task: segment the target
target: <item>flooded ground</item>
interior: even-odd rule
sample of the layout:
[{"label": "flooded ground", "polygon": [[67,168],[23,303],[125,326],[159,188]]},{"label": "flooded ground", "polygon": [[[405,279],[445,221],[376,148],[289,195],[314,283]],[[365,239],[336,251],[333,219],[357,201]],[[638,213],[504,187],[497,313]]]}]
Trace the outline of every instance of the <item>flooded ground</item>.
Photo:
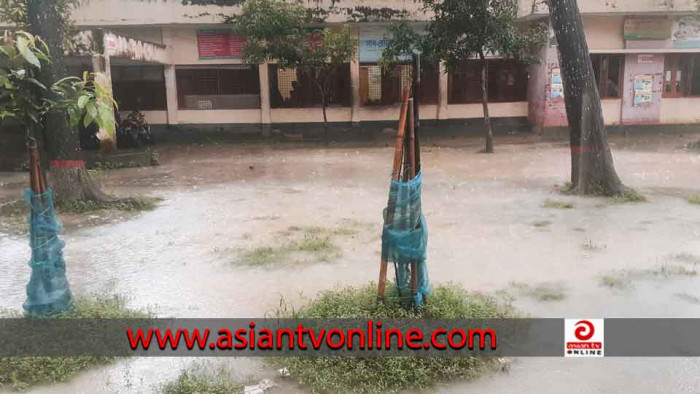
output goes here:
[{"label": "flooded ground", "polygon": [[[111,171],[96,175],[106,191],[121,196],[152,195],[165,199],[157,210],[138,214],[98,213],[90,217],[62,216],[69,279],[75,293],[112,292],[128,295],[131,307],[149,307],[160,316],[197,317],[257,317],[273,310],[282,298],[297,305],[323,289],[347,285],[360,285],[378,277],[381,212],[386,202],[393,149],[388,147],[358,148],[272,148],[263,146],[206,145],[159,147],[162,166]],[[479,140],[464,140],[446,147],[425,143],[422,156],[424,178],[423,207],[429,226],[428,267],[433,283],[453,281],[472,291],[510,294],[519,310],[540,317],[700,317],[700,279],[693,274],[700,257],[700,206],[688,204],[687,198],[700,192],[700,154],[680,149],[684,143],[699,136],[651,135],[611,138],[616,167],[623,181],[643,193],[649,202],[621,205],[605,199],[563,196],[554,188],[568,179],[570,160],[566,143],[534,141],[532,137],[507,137],[492,156],[476,153]],[[607,359],[603,360],[517,359],[508,373],[437,388],[438,392],[550,393],[636,392],[700,392],[700,359]],[[134,359],[85,373],[67,384],[38,388],[34,392],[151,392],[154,386],[177,375],[179,369],[199,360],[187,359]],[[27,238],[7,231],[0,233],[0,307],[20,309],[29,275]],[[273,371],[258,360],[216,360],[232,364],[243,381],[272,376]],[[0,200],[19,196],[27,176],[0,172]],[[292,248],[306,233],[328,240],[323,253],[304,253]],[[546,201],[572,203],[571,210],[546,207]],[[278,392],[303,391],[300,387],[285,386]],[[669,271],[668,267],[681,267],[687,270]]]}]

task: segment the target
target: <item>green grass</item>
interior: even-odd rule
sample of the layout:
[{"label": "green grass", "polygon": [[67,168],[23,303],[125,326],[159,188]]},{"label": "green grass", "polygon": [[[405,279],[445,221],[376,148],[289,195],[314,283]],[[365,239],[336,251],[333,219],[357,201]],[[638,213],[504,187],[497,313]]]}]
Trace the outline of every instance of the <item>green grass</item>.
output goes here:
[{"label": "green grass", "polygon": [[533,223],[533,226],[538,228],[542,228],[547,227],[552,224],[552,222],[547,220],[543,220],[545,221],[538,221]]},{"label": "green grass", "polygon": [[56,207],[59,212],[64,213],[84,214],[85,213],[106,210],[116,210],[129,212],[146,211],[154,210],[163,199],[158,197],[139,197],[137,198],[124,198],[109,202],[99,202],[91,200],[67,200],[57,199]]},{"label": "green grass", "polygon": [[292,237],[277,240],[277,244],[261,246],[243,252],[236,263],[243,265],[256,266],[268,266],[286,263],[322,262],[331,262],[342,256],[342,249],[333,243],[335,237],[354,235],[356,231],[343,227],[332,229],[320,227],[306,227],[290,226],[286,231],[279,234]]},{"label": "green grass", "polygon": [[633,280],[656,279],[660,279],[682,277],[694,277],[698,275],[696,266],[699,262],[700,257],[691,254],[683,253],[672,256],[670,259],[679,263],[665,262],[651,269],[632,269],[616,271],[603,275],[599,277],[599,285],[613,289],[624,289],[632,287]]},{"label": "green grass", "polygon": [[695,195],[690,197],[689,196],[688,201],[689,203],[695,205],[700,205],[700,195]]},{"label": "green grass", "polygon": [[544,208],[561,209],[570,209],[574,208],[574,204],[570,202],[559,201],[547,199],[545,201],[543,205]]},{"label": "green grass", "polygon": [[[488,358],[460,357],[377,357],[367,358],[335,357],[290,357],[272,359],[272,363],[289,369],[291,377],[307,387],[313,393],[391,393],[409,389],[422,390],[433,386],[437,383],[458,379],[472,379],[496,369],[496,361]],[[350,287],[322,292],[310,303],[297,310],[292,309],[282,302],[276,316],[286,317],[326,319],[339,318],[364,318],[452,319],[513,317],[517,314],[510,305],[498,302],[495,298],[479,294],[472,294],[453,284],[435,286],[425,305],[418,311],[403,308],[392,292],[384,303],[376,303],[376,284],[371,283],[361,288]],[[388,284],[388,289],[394,289],[393,285]]]},{"label": "green grass", "polygon": [[683,252],[685,253],[679,253],[672,256],[672,259],[679,262],[683,263],[697,265],[695,264],[700,264],[700,256],[693,254]]},{"label": "green grass", "polygon": [[[24,390],[32,386],[51,384],[67,381],[81,372],[94,367],[110,363],[117,359],[113,357],[103,357],[82,356],[78,357],[18,357],[0,358],[0,388],[11,388],[17,390]],[[133,318],[146,318],[152,315],[148,312],[137,310],[128,309],[125,304],[125,298],[118,296],[100,296],[94,295],[87,297],[76,297],[72,310],[54,317],[58,319]],[[20,317],[19,313],[6,312],[3,317]]]},{"label": "green grass", "polygon": [[599,276],[599,284],[602,286],[613,289],[622,290],[631,287],[631,281],[627,278],[619,275],[609,274]]},{"label": "green grass", "polygon": [[683,293],[676,293],[675,296],[680,299],[687,302],[694,304],[700,304],[700,297],[694,295],[686,292],[681,292]]},{"label": "green grass", "polygon": [[220,394],[243,393],[243,385],[237,382],[231,375],[228,369],[223,366],[215,367],[204,365],[197,365],[193,367],[182,371],[178,377],[174,380],[163,384],[158,390],[159,393],[166,394]]},{"label": "green grass", "polygon": [[628,203],[632,203],[645,202],[648,200],[644,196],[635,189],[629,187],[625,187],[625,189],[621,195],[615,196],[609,198],[612,203],[621,204]]},{"label": "green grass", "polygon": [[511,282],[511,286],[515,288],[520,294],[533,298],[539,301],[562,301],[566,296],[561,286],[557,284],[549,283],[544,283],[533,286],[520,282]]},{"label": "green grass", "polygon": [[700,140],[692,142],[691,142],[685,145],[685,148],[691,150],[700,150]]},{"label": "green grass", "polygon": [[581,248],[586,251],[587,251],[595,252],[604,250],[608,247],[605,245],[599,245],[595,243],[591,240],[587,240],[581,244]]}]

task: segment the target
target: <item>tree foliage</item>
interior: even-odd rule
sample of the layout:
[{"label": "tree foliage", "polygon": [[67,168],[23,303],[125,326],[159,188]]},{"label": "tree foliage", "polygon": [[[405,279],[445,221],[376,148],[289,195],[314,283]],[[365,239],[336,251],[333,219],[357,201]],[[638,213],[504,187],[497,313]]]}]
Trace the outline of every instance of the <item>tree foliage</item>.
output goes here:
[{"label": "tree foliage", "polygon": [[[21,30],[31,31],[31,26],[28,13],[29,0],[0,0],[0,21],[11,23]],[[51,2],[51,9],[45,11],[53,13],[61,16],[62,25],[60,29],[61,32],[69,32],[71,25],[71,14],[75,7],[79,4],[80,0],[55,0]]]},{"label": "tree foliage", "polygon": [[490,55],[517,59],[527,63],[537,61],[536,51],[546,40],[546,27],[541,24],[522,26],[517,21],[518,0],[423,0],[425,11],[433,15],[427,25],[425,35],[415,31],[404,21],[389,28],[393,38],[383,54],[382,62],[385,66],[398,61],[404,56],[419,51],[426,64],[435,64],[439,61],[445,61],[448,70],[457,70],[468,61],[478,57],[481,61],[481,83],[485,136],[485,152],[493,152],[492,132],[488,108],[488,84],[486,58]]},{"label": "tree foliage", "polygon": [[[23,125],[29,133],[33,133],[43,127],[46,115],[52,111],[64,111],[71,126],[76,128],[81,121],[87,126],[94,122],[101,126],[114,122],[112,112],[108,106],[112,101],[109,95],[100,85],[93,82],[86,72],[82,79],[75,77],[64,78],[47,87],[36,78],[42,67],[47,66],[51,61],[48,47],[41,38],[20,30],[15,32],[6,31],[0,40],[0,113],[0,119],[11,118]],[[50,99],[46,93],[49,89],[57,99]]]},{"label": "tree foliage", "polygon": [[534,50],[543,44],[546,37],[546,28],[540,24],[523,28],[517,22],[518,0],[424,0],[425,8],[435,15],[427,27],[428,34],[422,44],[434,48],[436,56],[445,61],[449,67],[455,67],[482,54],[492,54],[527,61],[535,61]]},{"label": "tree foliage", "polygon": [[324,114],[324,124],[327,120],[325,112],[332,77],[342,65],[348,63],[354,58],[357,42],[353,39],[348,25],[341,26],[339,30],[311,27],[313,19],[301,4],[289,3],[282,0],[248,0],[243,4],[241,14],[229,18],[235,34],[248,37],[243,50],[245,62],[259,64],[268,61],[276,61],[282,69],[293,69],[308,76],[318,88],[321,95]]}]

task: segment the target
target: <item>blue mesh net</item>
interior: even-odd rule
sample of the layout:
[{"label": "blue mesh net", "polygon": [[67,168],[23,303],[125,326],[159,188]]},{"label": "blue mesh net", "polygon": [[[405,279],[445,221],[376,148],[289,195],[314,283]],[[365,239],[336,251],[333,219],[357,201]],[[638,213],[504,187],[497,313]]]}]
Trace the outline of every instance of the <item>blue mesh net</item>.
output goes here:
[{"label": "blue mesh net", "polygon": [[65,263],[63,257],[64,242],[57,237],[62,228],[56,217],[53,194],[50,188],[45,194],[36,194],[30,189],[26,189],[24,196],[25,202],[30,207],[29,222],[29,230],[31,251],[31,260],[29,264],[32,269],[30,280],[27,286],[27,299],[23,306],[29,314],[37,316],[45,316],[63,312],[71,308],[72,296],[65,273]]},{"label": "blue mesh net", "polygon": [[[424,301],[424,296],[430,294],[430,288],[426,263],[426,253],[428,232],[426,222],[421,210],[421,198],[422,176],[420,172],[416,177],[409,181],[404,182],[392,180],[389,192],[389,201],[387,207],[384,211],[384,223],[382,237],[382,259],[394,263],[396,271],[396,285],[399,296],[405,299],[413,297],[414,306],[419,307]],[[412,295],[411,268],[411,263],[416,263],[417,273],[417,293]]]}]

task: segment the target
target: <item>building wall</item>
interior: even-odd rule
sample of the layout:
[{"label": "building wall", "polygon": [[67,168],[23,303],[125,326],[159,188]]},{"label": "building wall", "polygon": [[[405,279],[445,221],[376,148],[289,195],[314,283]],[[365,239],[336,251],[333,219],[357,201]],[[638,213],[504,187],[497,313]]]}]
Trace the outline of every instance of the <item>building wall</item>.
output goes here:
[{"label": "building wall", "polygon": [[[241,64],[241,59],[199,59],[197,44],[197,29],[221,26],[221,13],[233,13],[238,7],[202,6],[184,6],[181,0],[85,0],[75,14],[77,26],[102,26],[126,36],[165,45],[168,56],[166,67],[167,111],[147,111],[146,116],[151,123],[189,124],[202,123],[313,123],[322,121],[321,108],[288,108],[270,109],[268,69],[264,64],[260,66],[261,108],[248,110],[181,110],[177,108],[177,100],[175,72],[178,66]],[[662,52],[675,50],[666,46],[658,48],[659,43],[624,41],[623,28],[629,14],[670,12],[669,1],[649,0],[579,0],[589,50],[593,53],[617,53],[626,55],[622,98],[601,100],[606,125],[696,122],[697,118],[691,108],[699,99],[661,99],[664,56]],[[559,127],[567,124],[563,97],[552,97],[552,71],[559,69],[557,47],[547,45],[540,53],[541,62],[531,66],[527,102],[503,103],[492,103],[490,107],[492,117],[527,117],[535,127]],[[359,105],[358,86],[353,86],[352,107],[332,107],[328,109],[329,122],[352,122],[394,120],[398,117],[399,106],[365,107]],[[421,117],[425,119],[443,119],[476,118],[483,116],[480,104],[447,104],[446,75],[440,74],[439,103],[421,106]],[[354,0],[342,3],[344,8],[359,5],[377,8],[383,7],[406,12],[415,20],[426,19],[426,15],[418,16],[419,3],[408,0],[396,1]],[[634,77],[641,74],[654,74],[654,93],[652,102],[634,107]],[[520,15],[543,15],[547,8],[527,0],[521,0]],[[688,9],[695,0],[674,0],[672,11],[679,12]],[[653,55],[653,63],[639,63],[637,55],[646,49]],[[358,60],[351,63],[351,82],[358,85],[359,75]],[[304,4],[328,6],[332,0]],[[353,24],[353,31],[357,37],[360,24]],[[337,15],[328,20],[346,21]]]},{"label": "building wall", "polygon": [[[579,0],[578,4],[581,13],[598,15],[605,14],[630,14],[653,13],[686,12],[697,12],[697,5],[694,0]],[[543,1],[539,0],[519,0],[519,15],[522,17],[528,17],[543,16],[547,14],[548,10]]]},{"label": "building wall", "polygon": [[590,51],[602,50],[625,49],[625,43],[621,34],[625,18],[624,16],[584,16],[582,19],[588,46]]},{"label": "building wall", "polygon": [[700,123],[700,97],[691,97],[689,98],[665,98],[661,100],[660,107],[660,123],[665,124],[685,124]]}]

